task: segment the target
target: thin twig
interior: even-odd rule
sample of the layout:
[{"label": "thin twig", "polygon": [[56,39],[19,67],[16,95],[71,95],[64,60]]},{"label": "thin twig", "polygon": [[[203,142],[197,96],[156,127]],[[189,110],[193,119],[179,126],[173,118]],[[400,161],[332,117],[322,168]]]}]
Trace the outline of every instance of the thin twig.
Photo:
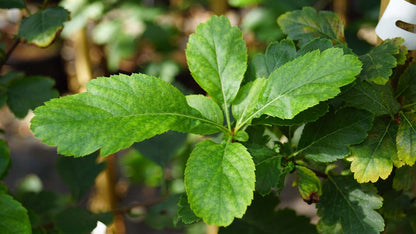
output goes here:
[{"label": "thin twig", "polygon": [[12,53],[21,41],[19,38],[16,38],[13,42],[13,43],[7,52],[4,59],[1,61],[0,65],[0,69],[5,65],[7,61],[10,57]]}]

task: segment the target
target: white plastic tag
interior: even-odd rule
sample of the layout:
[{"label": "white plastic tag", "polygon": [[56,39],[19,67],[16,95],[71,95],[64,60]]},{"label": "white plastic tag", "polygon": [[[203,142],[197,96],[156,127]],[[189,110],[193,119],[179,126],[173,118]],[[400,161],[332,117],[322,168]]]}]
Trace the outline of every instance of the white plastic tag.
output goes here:
[{"label": "white plastic tag", "polygon": [[405,40],[404,45],[410,50],[416,50],[416,34],[405,30],[401,28],[396,25],[397,21],[402,21],[406,23],[416,25],[416,5],[410,3],[404,0],[390,0],[388,5],[375,30],[378,36],[383,40],[387,39],[391,39],[396,37],[400,37]]}]

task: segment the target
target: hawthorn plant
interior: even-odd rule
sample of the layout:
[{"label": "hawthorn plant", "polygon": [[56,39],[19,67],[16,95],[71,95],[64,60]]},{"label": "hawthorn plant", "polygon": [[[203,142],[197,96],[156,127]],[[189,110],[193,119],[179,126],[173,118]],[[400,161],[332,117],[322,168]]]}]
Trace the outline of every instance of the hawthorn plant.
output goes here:
[{"label": "hawthorn plant", "polygon": [[[401,39],[388,40],[367,53],[359,56],[349,49],[344,39],[342,22],[334,13],[325,11],[317,12],[311,7],[283,14],[277,21],[289,38],[269,44],[265,53],[258,55],[248,62],[247,49],[240,30],[232,26],[225,16],[214,16],[205,23],[199,25],[187,44],[186,55],[189,68],[195,81],[206,91],[207,95],[186,95],[161,79],[144,74],[118,75],[97,78],[88,83],[87,92],[50,100],[34,111],[35,115],[31,122],[31,130],[46,144],[57,147],[58,153],[68,156],[81,157],[97,151],[104,157],[141,141],[169,131],[173,131],[220,137],[203,140],[196,145],[187,161],[184,180],[186,193],[179,198],[178,216],[183,223],[188,224],[202,220],[206,223],[221,226],[220,233],[362,233],[394,233],[401,230],[416,231],[415,181],[416,141],[415,89],[416,65],[405,60],[407,51],[401,44]],[[306,217],[298,216],[291,210],[275,210],[285,177],[294,172],[301,197],[308,203],[317,203],[319,221],[316,228]]]}]

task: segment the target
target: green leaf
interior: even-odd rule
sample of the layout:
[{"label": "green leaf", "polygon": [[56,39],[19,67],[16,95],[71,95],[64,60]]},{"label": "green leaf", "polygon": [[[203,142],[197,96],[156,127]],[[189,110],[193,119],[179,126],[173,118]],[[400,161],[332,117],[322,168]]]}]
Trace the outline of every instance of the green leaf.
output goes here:
[{"label": "green leaf", "polygon": [[146,224],[153,228],[158,229],[169,228],[173,228],[176,220],[179,218],[177,217],[178,211],[178,202],[181,194],[175,194],[168,197],[163,201],[151,207],[148,211],[146,215],[145,220]]},{"label": "green leaf", "polygon": [[299,192],[302,198],[309,203],[318,202],[319,200],[319,196],[322,195],[321,187],[321,183],[319,179],[314,172],[306,167],[300,166],[295,166],[295,167],[297,178],[294,184],[298,186]]},{"label": "green leaf", "polygon": [[416,63],[411,63],[402,74],[398,82],[398,86],[396,92],[396,97],[403,96],[405,97],[403,105],[404,104],[412,104],[416,102]]},{"label": "green leaf", "polygon": [[13,80],[9,84],[7,92],[8,100],[7,98],[7,103],[11,111],[19,118],[24,118],[27,114],[29,109],[33,109],[41,105],[45,102],[51,99],[60,96],[57,90],[53,88],[55,81],[47,77],[41,76],[32,76]]},{"label": "green leaf", "polygon": [[256,167],[256,191],[264,196],[270,193],[272,188],[276,187],[281,191],[284,186],[284,181],[287,174],[293,169],[293,165],[285,167],[282,163],[282,156],[277,154],[276,152],[269,148],[265,146],[261,145],[249,145],[247,148],[249,152],[252,156]]},{"label": "green leaf", "polygon": [[357,81],[353,87],[344,93],[339,96],[342,100],[344,100],[347,106],[356,107],[354,108],[363,109],[372,112],[376,116],[385,115],[389,115],[393,116],[399,111],[400,105],[394,97],[392,88],[389,82],[385,85],[379,85],[371,83],[364,81]]},{"label": "green leaf", "polygon": [[101,163],[97,164],[96,160],[97,160],[98,153],[93,153],[93,154],[80,158],[59,157],[57,164],[57,168],[60,175],[63,181],[67,184],[71,191],[72,196],[76,200],[80,200],[91,188],[94,184],[96,178],[100,172],[104,170],[105,166],[105,163]]},{"label": "green leaf", "polygon": [[75,233],[80,234],[86,234],[91,232],[97,225],[97,221],[103,218],[108,219],[101,214],[94,214],[86,210],[76,207],[72,207],[74,208],[69,208],[59,213],[54,217],[55,221],[55,225],[58,230],[63,234],[71,234]]},{"label": "green leaf", "polygon": [[397,156],[395,141],[395,130],[391,121],[387,123],[381,120],[375,121],[373,129],[369,132],[366,140],[361,144],[350,147],[352,154],[346,159],[352,162],[350,170],[354,173],[354,178],[360,183],[365,183],[370,181],[374,183],[380,178],[385,179],[389,176],[392,171],[394,161]]},{"label": "green leaf", "polygon": [[[201,116],[218,124],[218,125],[222,125],[224,120],[223,113],[220,108],[212,99],[202,95],[187,95],[186,98],[188,105],[197,110],[200,112]],[[201,134],[212,134],[218,132],[218,128],[215,128],[214,126],[207,124],[202,124],[192,131],[197,132],[201,132]]]},{"label": "green leaf", "polygon": [[69,12],[61,7],[52,7],[44,10],[40,10],[34,14],[27,17],[22,20],[19,30],[18,35],[21,39],[25,40],[29,43],[33,43],[40,47],[46,47],[50,45],[56,37],[57,33],[63,28],[63,23],[69,20]]},{"label": "green leaf", "polygon": [[[354,81],[356,75],[360,72],[361,64],[355,56],[351,55],[343,55],[342,49],[336,48],[332,48],[324,51],[322,53],[316,50],[305,55],[297,58],[285,64],[274,71],[267,80],[262,95],[256,95],[252,98],[260,97],[255,108],[242,108],[249,103],[255,103],[255,101],[235,103],[238,109],[249,109],[237,121],[236,126],[236,130],[250,122],[252,118],[256,118],[264,114],[285,119],[292,118],[302,111],[319,103],[335,96],[340,92],[339,88]],[[256,89],[260,89],[256,86],[252,87]],[[239,108],[238,105],[243,105]]]},{"label": "green leaf", "polygon": [[25,77],[25,73],[20,71],[11,71],[1,76],[0,77],[0,85],[4,85],[7,86],[13,81],[18,79],[23,78]]},{"label": "green leaf", "polygon": [[236,96],[247,68],[247,49],[245,43],[242,38],[242,32],[236,27],[232,27],[228,19],[224,16],[213,16],[205,23],[201,24],[196,28],[196,32],[189,37],[189,41],[187,45],[186,54],[187,62],[192,75],[196,81],[213,99],[217,103],[224,109],[227,109],[229,104]]},{"label": "green leaf", "polygon": [[6,104],[7,98],[7,87],[3,86],[5,85],[0,84],[0,108],[1,108]]},{"label": "green leaf", "polygon": [[336,13],[327,11],[321,11],[318,13],[314,8],[310,7],[305,7],[301,10],[298,10],[286,13],[282,15],[278,18],[278,23],[283,31],[283,32],[287,34],[289,38],[300,41],[301,46],[316,38],[326,38],[331,40],[339,44],[344,44],[344,26],[342,20],[338,17]]},{"label": "green leaf", "polygon": [[15,233],[30,234],[31,232],[31,226],[27,211],[20,203],[15,200],[10,195],[3,193],[5,192],[0,192],[0,225],[2,234],[17,234]]},{"label": "green leaf", "polygon": [[141,153],[134,149],[130,149],[120,160],[120,166],[124,175],[128,178],[130,182],[134,184],[143,183],[149,187],[155,187],[159,186],[161,181],[163,177],[163,168],[159,165],[154,162],[141,154]]},{"label": "green leaf", "polygon": [[333,47],[332,41],[328,39],[322,38],[316,38],[306,44],[302,47],[301,47],[297,53],[297,57],[304,55],[309,52],[311,52],[318,49],[318,50],[322,51],[321,52],[325,50]]},{"label": "green leaf", "polygon": [[298,151],[305,155],[308,158],[321,162],[332,162],[345,157],[349,154],[349,145],[361,143],[367,136],[367,131],[371,129],[374,116],[370,112],[349,108],[344,108],[334,113],[330,112],[326,115],[315,122],[307,124],[304,129],[298,146]]},{"label": "green leaf", "polygon": [[256,78],[262,78],[262,77],[266,78],[276,69],[282,65],[292,60],[296,57],[296,49],[295,45],[292,40],[285,39],[278,42],[274,42],[270,43],[266,50],[266,54],[260,54],[254,57],[252,63],[253,63],[256,76]]},{"label": "green leaf", "polygon": [[253,197],[253,191],[255,187],[255,167],[250,155],[244,146],[239,143],[233,143],[229,142],[221,144],[217,144],[210,140],[206,140],[197,144],[195,148],[189,157],[185,171],[185,186],[191,208],[197,216],[202,218],[207,224],[214,224],[218,226],[229,226],[235,217],[241,218],[245,212]]},{"label": "green leaf", "polygon": [[228,2],[231,6],[238,7],[245,7],[257,4],[263,2],[263,0],[228,0]]},{"label": "green leaf", "polygon": [[160,79],[142,74],[134,74],[130,76],[122,75],[115,75],[108,78],[100,78],[90,81],[87,85],[88,92],[51,100],[35,110],[35,116],[31,122],[31,129],[44,143],[58,147],[58,153],[65,155],[83,156],[91,153],[101,148],[101,155],[105,156],[128,147],[133,144],[170,130],[182,132],[190,132],[202,122],[213,124],[222,130],[223,126],[201,117],[199,112],[189,106],[184,95],[171,85]]},{"label": "green leaf", "polygon": [[0,140],[0,179],[2,179],[6,176],[8,169],[11,165],[11,162],[9,149],[5,140],[1,139]]},{"label": "green leaf", "polygon": [[237,219],[228,227],[219,229],[219,234],[271,234],[275,233],[294,234],[312,234],[317,233],[314,225],[310,224],[310,220],[304,216],[297,216],[294,210],[286,209],[276,211],[276,208],[279,203],[279,199],[273,195],[270,195],[263,197],[256,195],[252,203],[248,208],[246,213],[242,219]]},{"label": "green leaf", "polygon": [[8,9],[15,8],[25,8],[26,6],[25,1],[23,0],[0,0],[0,8],[4,8]]},{"label": "green leaf", "polygon": [[187,134],[172,131],[168,131],[168,132],[155,136],[151,138],[135,144],[132,146],[136,149],[144,156],[156,163],[162,167],[166,167],[171,159],[183,145],[186,142]]},{"label": "green leaf", "polygon": [[385,85],[388,81],[393,72],[392,69],[396,67],[397,63],[395,55],[399,54],[400,50],[400,45],[401,44],[389,39],[386,40],[380,45],[374,48],[369,52],[359,57],[363,65],[363,69],[360,75],[360,77],[364,80],[370,81],[380,85]]},{"label": "green leaf", "polygon": [[397,148],[397,155],[399,159],[404,163],[411,166],[415,164],[416,158],[416,115],[413,113],[401,113],[401,122],[399,126],[396,138]]},{"label": "green leaf", "polygon": [[182,222],[186,224],[190,224],[201,221],[200,220],[200,218],[196,216],[192,210],[191,209],[189,204],[188,199],[186,194],[182,194],[179,200],[178,205],[179,209],[178,210],[178,215]]},{"label": "green leaf", "polygon": [[324,102],[321,102],[321,103],[305,110],[296,115],[293,119],[284,119],[273,117],[272,117],[265,115],[253,120],[252,124],[259,125],[266,125],[285,126],[303,125],[304,123],[313,122],[317,120],[321,117],[328,112],[328,108],[329,108],[328,104]]},{"label": "green leaf", "polygon": [[413,167],[407,166],[402,166],[404,167],[396,168],[395,173],[395,175],[393,181],[393,187],[394,189],[399,191],[400,190],[411,191],[414,186],[416,182],[416,166],[411,166]]},{"label": "green leaf", "polygon": [[[332,226],[339,224],[342,228],[342,233],[348,234],[367,233],[380,233],[384,228],[384,222],[382,217],[374,210],[382,207],[382,199],[379,195],[378,197],[376,188],[370,184],[359,184],[350,177],[348,176],[340,176],[336,177],[330,177],[324,181],[322,189],[322,194],[320,201],[317,205],[318,211],[318,216],[321,218],[318,224],[318,231],[322,231],[321,227]],[[333,233],[332,231],[324,233]]]}]

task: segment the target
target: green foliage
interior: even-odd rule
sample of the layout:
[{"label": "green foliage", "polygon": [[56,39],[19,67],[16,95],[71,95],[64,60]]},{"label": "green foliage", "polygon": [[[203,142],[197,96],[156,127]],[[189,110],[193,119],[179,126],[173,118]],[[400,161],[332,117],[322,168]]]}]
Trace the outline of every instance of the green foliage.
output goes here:
[{"label": "green foliage", "polygon": [[101,221],[107,224],[112,223],[112,215],[106,214],[94,214],[86,210],[78,208],[68,208],[56,215],[55,220],[56,227],[59,231],[59,233],[67,234],[76,233],[84,234],[89,233],[96,227],[97,221]]},{"label": "green foliage", "polygon": [[[122,157],[120,161],[120,165],[123,173],[132,183],[140,183],[144,182],[147,186],[154,187],[160,185],[160,182],[163,176],[163,171],[162,167],[157,164],[141,154],[136,150],[131,150]],[[152,149],[160,149],[156,147]]]},{"label": "green foliage", "polygon": [[4,192],[6,191],[0,191],[0,207],[2,207],[0,210],[0,222],[1,232],[5,234],[16,234],[14,233],[31,234],[31,227],[27,211],[20,203],[15,200],[9,195]]},{"label": "green foliage", "polygon": [[52,7],[44,10],[40,10],[34,14],[22,20],[18,35],[21,39],[25,40],[29,43],[32,43],[40,47],[46,47],[50,45],[56,37],[57,33],[63,28],[63,23],[69,20],[69,12],[61,7]]},{"label": "green foliage", "polygon": [[301,166],[296,166],[295,169],[297,177],[297,179],[294,184],[298,186],[299,192],[301,196],[305,201],[314,202],[314,200],[322,194],[321,187],[321,183],[319,179],[313,171],[305,167]]},{"label": "green foliage", "polygon": [[200,221],[200,218],[196,216],[190,207],[187,196],[188,195],[184,194],[183,195],[182,194],[178,203],[178,208],[179,206],[178,212],[178,216],[181,220],[183,223],[188,224],[194,223]]},{"label": "green foliage", "polygon": [[9,166],[10,168],[11,162],[9,149],[5,140],[1,139],[0,140],[0,179],[1,179],[6,176]]},{"label": "green foliage", "polygon": [[263,2],[263,0],[228,0],[228,2],[231,6],[238,7],[243,7],[252,5]]},{"label": "green foliage", "polygon": [[416,158],[416,117],[414,113],[401,113],[402,120],[399,126],[396,138],[397,148],[397,156],[403,163],[411,166],[415,164]]},{"label": "green foliage", "polygon": [[396,190],[401,191],[399,190],[410,191],[412,189],[416,180],[416,166],[411,166],[413,167],[407,166],[402,166],[404,167],[397,168],[395,171],[395,175],[393,181],[393,188]]},{"label": "green foliage", "polygon": [[0,8],[8,8],[6,9],[13,8],[25,8],[26,6],[25,1],[23,0],[0,0]]}]

